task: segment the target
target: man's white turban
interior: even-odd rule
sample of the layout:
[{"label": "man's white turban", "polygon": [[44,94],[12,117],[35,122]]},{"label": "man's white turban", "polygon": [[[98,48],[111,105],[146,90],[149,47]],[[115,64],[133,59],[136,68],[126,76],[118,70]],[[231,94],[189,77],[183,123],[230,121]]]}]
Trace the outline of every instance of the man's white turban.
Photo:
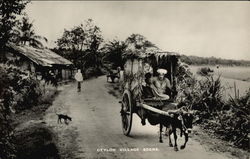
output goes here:
[{"label": "man's white turban", "polygon": [[167,70],[165,69],[159,69],[158,68],[157,73],[162,74],[167,74]]}]

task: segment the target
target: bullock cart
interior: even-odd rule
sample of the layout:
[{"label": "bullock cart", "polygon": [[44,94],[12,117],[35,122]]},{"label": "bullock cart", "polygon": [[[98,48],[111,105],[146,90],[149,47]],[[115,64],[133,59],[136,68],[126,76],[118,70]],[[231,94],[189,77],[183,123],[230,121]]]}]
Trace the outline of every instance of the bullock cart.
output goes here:
[{"label": "bullock cart", "polygon": [[[186,127],[180,116],[188,112],[178,108],[178,103],[175,102],[177,93],[176,88],[176,77],[179,57],[179,54],[172,52],[165,52],[157,50],[145,50],[143,51],[129,51],[124,53],[124,57],[126,60],[124,67],[123,76],[123,82],[122,87],[123,93],[121,101],[121,108],[120,115],[121,113],[122,130],[124,135],[129,136],[131,132],[133,120],[133,115],[136,114],[140,117],[142,121],[142,125],[145,125],[146,118],[151,125],[155,125],[160,124],[160,142],[162,142],[161,132],[163,126],[167,126],[176,121],[177,119],[177,124],[179,123],[181,130],[187,131]],[[145,76],[149,71],[152,75],[152,77],[157,76],[157,71],[159,68],[167,70],[167,74],[164,76],[170,81],[171,89],[168,95],[170,99],[165,99],[157,97],[151,97],[145,96],[144,92],[145,84]],[[177,145],[175,143],[175,149],[177,149]],[[176,132],[172,131],[175,135]]]}]

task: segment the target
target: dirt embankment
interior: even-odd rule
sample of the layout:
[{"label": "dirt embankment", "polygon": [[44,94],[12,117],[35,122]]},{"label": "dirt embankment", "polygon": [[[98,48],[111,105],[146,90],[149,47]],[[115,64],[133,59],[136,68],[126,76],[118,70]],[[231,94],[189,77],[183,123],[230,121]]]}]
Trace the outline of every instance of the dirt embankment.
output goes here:
[{"label": "dirt embankment", "polygon": [[[11,118],[13,122],[12,121],[12,126],[14,129],[13,133],[14,135],[14,141],[16,152],[16,158],[19,159],[48,159],[46,158],[58,159],[60,158],[56,144],[57,142],[57,137],[52,129],[46,125],[46,123],[44,120],[45,111],[47,110],[52,103],[48,104],[43,104],[39,105],[27,110],[23,110],[23,111],[17,114],[12,114]],[[56,96],[52,97],[55,98]]]},{"label": "dirt embankment", "polygon": [[56,138],[54,134],[43,122],[39,121],[31,121],[26,123],[24,127],[17,129],[15,137],[17,142],[16,146],[17,150],[17,158],[20,159],[44,159],[48,158],[59,159],[60,157],[59,158],[58,150],[56,146]]}]

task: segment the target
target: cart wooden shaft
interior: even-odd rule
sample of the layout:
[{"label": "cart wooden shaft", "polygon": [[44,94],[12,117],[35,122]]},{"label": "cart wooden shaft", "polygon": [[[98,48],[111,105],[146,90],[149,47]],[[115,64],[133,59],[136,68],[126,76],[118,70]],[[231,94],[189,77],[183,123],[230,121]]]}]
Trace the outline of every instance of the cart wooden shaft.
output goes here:
[{"label": "cart wooden shaft", "polygon": [[178,111],[179,110],[175,110],[163,111],[161,110],[148,105],[143,103],[139,103],[139,107],[140,106],[146,109],[155,113],[156,113],[166,116],[170,116],[170,114],[177,113]]}]

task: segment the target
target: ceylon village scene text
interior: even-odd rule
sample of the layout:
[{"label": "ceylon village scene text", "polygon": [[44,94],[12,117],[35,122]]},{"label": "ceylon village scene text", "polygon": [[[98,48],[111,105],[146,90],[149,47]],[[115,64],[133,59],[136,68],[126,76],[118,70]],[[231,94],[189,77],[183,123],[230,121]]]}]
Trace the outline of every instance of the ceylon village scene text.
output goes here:
[{"label": "ceylon village scene text", "polygon": [[249,159],[250,153],[250,17],[250,2],[214,1],[77,1],[52,1],[0,0],[0,159],[145,159]]}]

